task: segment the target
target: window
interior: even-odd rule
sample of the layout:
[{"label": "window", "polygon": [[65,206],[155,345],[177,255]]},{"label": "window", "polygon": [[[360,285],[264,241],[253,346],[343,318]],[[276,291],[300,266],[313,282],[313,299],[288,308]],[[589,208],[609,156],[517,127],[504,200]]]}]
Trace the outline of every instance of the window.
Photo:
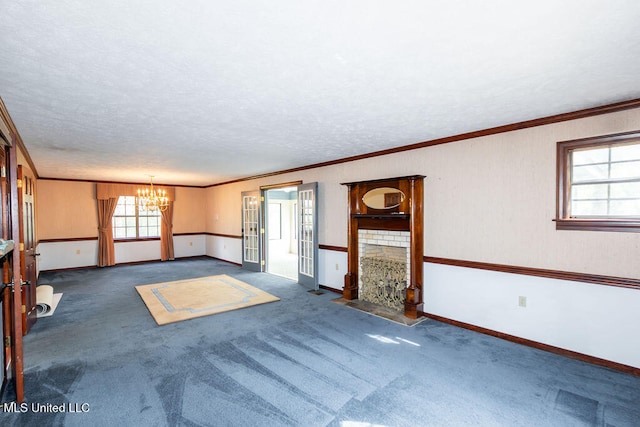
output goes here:
[{"label": "window", "polygon": [[145,208],[140,206],[137,202],[137,197],[133,196],[120,196],[112,219],[113,235],[114,239],[132,239],[160,237],[160,232],[161,214],[159,210],[150,211]]},{"label": "window", "polygon": [[556,229],[577,229],[603,231],[629,231],[640,232],[640,131],[572,141],[557,142],[558,190]]}]

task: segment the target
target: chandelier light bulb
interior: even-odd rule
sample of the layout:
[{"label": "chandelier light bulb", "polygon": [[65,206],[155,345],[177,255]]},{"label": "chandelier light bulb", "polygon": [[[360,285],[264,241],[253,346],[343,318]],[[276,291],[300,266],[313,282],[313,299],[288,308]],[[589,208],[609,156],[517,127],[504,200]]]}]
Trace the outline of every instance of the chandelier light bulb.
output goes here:
[{"label": "chandelier light bulb", "polygon": [[148,188],[140,189],[137,190],[138,198],[140,207],[150,211],[156,211],[154,210],[164,211],[169,207],[169,201],[165,189],[155,189],[153,185],[153,176],[150,176],[150,184]]}]

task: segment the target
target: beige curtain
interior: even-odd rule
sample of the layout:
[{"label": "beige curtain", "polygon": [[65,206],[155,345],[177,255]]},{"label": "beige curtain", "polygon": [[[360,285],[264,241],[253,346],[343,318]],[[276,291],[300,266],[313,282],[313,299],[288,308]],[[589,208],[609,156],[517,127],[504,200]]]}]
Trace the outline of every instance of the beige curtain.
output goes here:
[{"label": "beige curtain", "polygon": [[117,198],[109,198],[107,199],[98,199],[98,239],[98,266],[101,267],[115,265],[115,254],[112,230],[112,219],[118,200]]},{"label": "beige curtain", "polygon": [[173,210],[173,206],[174,202],[170,200],[168,208],[165,211],[161,212],[162,217],[161,228],[161,261],[174,260],[174,249],[172,228]]}]

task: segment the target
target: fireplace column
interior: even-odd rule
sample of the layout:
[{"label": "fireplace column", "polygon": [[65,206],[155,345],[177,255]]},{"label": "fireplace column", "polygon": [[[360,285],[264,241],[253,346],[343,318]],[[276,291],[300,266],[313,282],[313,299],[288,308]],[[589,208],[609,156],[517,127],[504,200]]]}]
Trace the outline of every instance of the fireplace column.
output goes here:
[{"label": "fireplace column", "polygon": [[359,283],[358,274],[358,220],[351,212],[359,212],[361,207],[359,197],[360,192],[350,184],[346,184],[349,190],[349,209],[348,234],[348,271],[344,278],[343,298],[347,300],[358,299],[358,284]]},{"label": "fireplace column", "polygon": [[410,180],[410,200],[412,201],[410,209],[410,247],[413,252],[412,261],[409,266],[411,279],[406,292],[405,309],[405,316],[414,319],[418,318],[423,310],[422,281],[423,273],[424,235],[423,222],[423,207],[422,200],[424,189],[422,180]]}]

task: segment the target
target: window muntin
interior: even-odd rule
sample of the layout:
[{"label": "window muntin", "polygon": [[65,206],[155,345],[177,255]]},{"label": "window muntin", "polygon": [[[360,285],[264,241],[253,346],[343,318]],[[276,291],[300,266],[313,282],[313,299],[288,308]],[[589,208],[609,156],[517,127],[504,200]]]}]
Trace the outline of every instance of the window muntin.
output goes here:
[{"label": "window muntin", "polygon": [[114,239],[126,239],[149,238],[160,237],[161,212],[157,210],[151,211],[140,205],[139,204],[136,196],[120,196],[112,219],[113,235]]},{"label": "window muntin", "polygon": [[603,148],[590,148],[569,150],[571,168],[570,173],[570,205],[572,218],[640,218],[640,141],[621,145],[609,145]]},{"label": "window muntin", "polygon": [[558,143],[558,216],[556,220],[558,229],[574,229],[578,228],[596,230],[640,231],[640,132],[630,133]]}]

